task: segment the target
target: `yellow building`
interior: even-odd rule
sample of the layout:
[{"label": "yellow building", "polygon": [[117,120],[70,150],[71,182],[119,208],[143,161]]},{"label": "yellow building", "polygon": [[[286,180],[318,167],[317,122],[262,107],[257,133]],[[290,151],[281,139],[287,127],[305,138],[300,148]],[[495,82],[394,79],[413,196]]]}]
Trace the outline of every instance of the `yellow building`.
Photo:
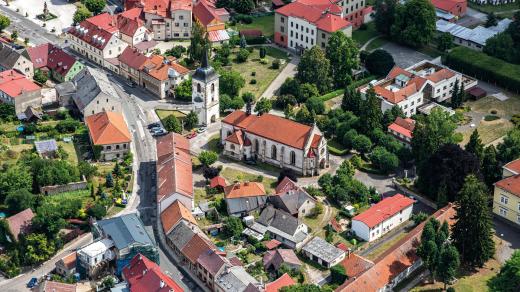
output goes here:
[{"label": "yellow building", "polygon": [[515,160],[505,165],[503,169],[503,179],[495,183],[493,203],[493,212],[499,216],[512,222],[520,226],[520,174],[520,160]]}]

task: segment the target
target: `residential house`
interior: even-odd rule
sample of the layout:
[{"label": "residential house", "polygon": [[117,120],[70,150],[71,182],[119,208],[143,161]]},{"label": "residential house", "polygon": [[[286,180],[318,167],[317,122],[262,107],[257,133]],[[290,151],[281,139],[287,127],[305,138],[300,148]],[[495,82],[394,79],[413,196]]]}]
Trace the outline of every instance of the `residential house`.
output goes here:
[{"label": "residential house", "polygon": [[[416,255],[416,250],[420,243],[420,237],[426,221],[424,221],[416,227],[402,239],[395,243],[374,261],[374,265],[365,271],[355,277],[349,278],[340,286],[335,290],[339,292],[383,291],[391,291],[404,279],[408,277],[422,265],[422,260]],[[451,203],[449,205],[435,212],[431,217],[436,219],[442,223],[445,221],[452,225],[454,225],[456,212]]]},{"label": "residential house", "polygon": [[507,164],[503,168],[504,178],[501,180],[495,183],[493,201],[493,211],[497,216],[499,218],[503,219],[516,226],[520,226],[520,175],[515,173],[519,170],[518,166],[519,164],[518,159]]},{"label": "residential house", "polygon": [[355,235],[369,242],[373,241],[381,237],[388,232],[409,219],[412,214],[414,200],[400,194],[393,195],[395,196],[385,198],[362,213],[352,218],[352,228],[351,228]]},{"label": "residential house", "polygon": [[284,211],[277,209],[270,205],[268,205],[262,212],[259,217],[253,225],[248,228],[263,235],[266,233],[269,234],[270,238],[278,240],[285,246],[292,249],[299,249],[306,239],[308,238],[309,234],[308,226],[299,219]]},{"label": "residential house", "polygon": [[158,40],[186,39],[191,38],[193,1],[189,0],[127,0],[125,3],[125,9],[141,8],[146,27],[153,32],[153,39]]},{"label": "residential house", "polygon": [[45,158],[53,158],[55,157],[58,150],[58,146],[55,139],[48,139],[50,140],[36,141],[34,143],[37,152],[40,157]]},{"label": "residential house", "polygon": [[297,284],[297,282],[293,279],[286,273],[285,273],[277,279],[272,282],[268,283],[265,284],[265,288],[264,289],[265,292],[277,292],[281,290],[282,288],[292,286]]},{"label": "residential house", "polygon": [[77,254],[76,252],[72,252],[59,260],[55,263],[55,267],[56,273],[66,278],[76,273],[76,266]]},{"label": "residential house", "polygon": [[30,107],[41,108],[42,100],[41,87],[29,79],[24,75],[15,70],[10,70],[0,72],[0,101],[4,103],[14,105],[16,114],[24,113],[26,109]]},{"label": "residential house", "polygon": [[109,267],[110,262],[114,260],[116,256],[113,249],[114,245],[114,241],[109,238],[102,238],[91,243],[83,247],[77,251],[77,272],[84,277],[91,278],[97,277],[99,275]]},{"label": "residential house", "polygon": [[411,148],[411,143],[413,136],[413,131],[415,127],[415,120],[409,118],[405,118],[397,117],[393,123],[388,126],[388,132],[399,141],[406,147]]},{"label": "residential house", "polygon": [[[269,196],[267,201],[275,207],[275,208],[280,209],[298,218],[302,218],[312,213],[317,201],[311,196],[302,188],[298,186],[291,180],[287,176],[278,184],[286,187],[284,188],[276,188],[281,191],[274,195]],[[286,190],[290,184],[295,187],[290,189]],[[288,180],[289,182],[285,182]]]},{"label": "residential house", "polygon": [[136,213],[131,213],[108,219],[98,221],[93,223],[93,233],[96,238],[108,238],[114,241],[114,250],[116,257],[116,274],[120,274],[122,269],[131,259],[135,254],[140,253],[144,255],[148,258],[154,261],[158,261],[158,250],[152,237],[150,236],[143,223]]},{"label": "residential house", "polygon": [[333,266],[341,262],[345,257],[345,252],[329,243],[323,239],[316,236],[311,240],[303,246],[302,251],[303,255],[323,266],[330,269]]},{"label": "residential house", "polygon": [[202,233],[198,226],[190,224],[191,223],[182,220],[168,233],[166,233],[166,240],[168,245],[174,252],[177,256],[181,257],[183,256],[182,251],[184,247],[192,238],[196,233]]},{"label": "residential house", "polygon": [[262,209],[267,200],[267,195],[262,183],[254,182],[244,182],[242,183],[237,183],[224,187],[224,196],[226,203],[228,214],[232,216],[241,217],[249,215],[253,212]]},{"label": "residential house", "polygon": [[129,153],[132,137],[122,114],[115,112],[103,112],[86,117],[85,122],[88,128],[91,142],[94,147],[94,152],[99,151],[99,155],[95,153],[95,156],[98,156],[100,160],[109,161],[123,158],[126,153]]},{"label": "residential house", "polygon": [[274,250],[269,250],[264,254],[263,259],[263,265],[266,271],[275,271],[279,270],[282,265],[286,265],[289,268],[293,270],[297,270],[301,268],[302,264],[292,249],[278,249]]},{"label": "residential house", "polygon": [[34,47],[27,48],[27,52],[34,66],[34,70],[40,70],[59,82],[71,81],[84,67],[82,63],[74,57],[65,52],[64,50],[50,43],[47,43]]},{"label": "residential house", "polygon": [[24,75],[28,78],[32,79],[34,75],[33,65],[28,54],[26,50],[18,51],[15,50],[6,44],[0,42],[0,71],[11,70],[16,70]]},{"label": "residential house", "polygon": [[345,258],[338,264],[344,267],[348,279],[357,277],[361,274],[369,269],[374,266],[374,262],[371,261],[363,257],[351,252],[347,250],[347,254]]},{"label": "residential house", "polygon": [[157,196],[158,212],[161,213],[170,205],[177,200],[183,204],[188,210],[194,210],[194,199],[193,182],[192,165],[190,151],[190,141],[178,133],[170,133],[156,139],[157,158],[156,162],[157,182]]},{"label": "residential house", "polygon": [[506,164],[502,167],[502,178],[506,178],[512,176],[520,174],[520,159],[516,159]]},{"label": "residential house", "polygon": [[188,79],[189,70],[181,65],[174,62],[174,57],[165,57],[158,55],[153,55],[144,63],[140,77],[141,85],[162,99],[169,97],[174,97],[174,88],[183,81]]},{"label": "residential house", "polygon": [[216,291],[216,286],[215,279],[220,272],[224,269],[233,265],[230,262],[225,256],[225,254],[214,249],[208,249],[199,255],[197,262],[197,274],[198,278],[202,280],[211,291]]},{"label": "residential house", "polygon": [[122,275],[123,280],[127,282],[129,287],[129,292],[146,292],[150,291],[163,292],[182,292],[184,291],[179,284],[175,282],[172,278],[163,273],[158,265],[141,254],[137,254],[130,260],[129,264],[123,268]]},{"label": "residential house", "polygon": [[183,256],[183,261],[187,266],[191,270],[196,273],[203,267],[199,265],[198,259],[201,256],[217,249],[215,245],[202,233],[195,233],[191,238],[184,246],[181,251],[181,253]]},{"label": "residential house", "polygon": [[177,200],[166,208],[160,215],[164,233],[169,234],[173,229],[181,220],[194,225],[198,225],[196,221],[189,209],[188,209],[178,200]]},{"label": "residential house", "polygon": [[455,22],[466,14],[467,6],[467,0],[431,0],[431,2],[435,8],[437,18],[452,22]]},{"label": "residential house", "polygon": [[[85,117],[99,113],[108,111],[117,112],[122,112],[121,100],[105,73],[97,69],[86,67],[75,76],[70,82],[67,91],[71,91],[73,86],[73,94],[68,94],[60,95],[59,99],[62,106],[70,106],[74,104],[81,114]],[[67,97],[71,97],[70,101]]]},{"label": "residential house", "polygon": [[488,39],[496,35],[505,31],[513,20],[505,18],[501,20],[494,26],[489,27],[479,26],[473,28],[469,28],[441,19],[437,20],[436,27],[437,32],[442,33],[448,33],[452,35],[454,44],[464,46],[477,51],[482,51]]},{"label": "residential house", "polygon": [[224,147],[224,155],[240,160],[258,160],[282,168],[289,168],[302,175],[318,175],[321,170],[329,167],[329,156],[326,139],[316,125],[310,126],[270,114],[256,115],[249,115],[241,110],[237,110],[227,116],[222,120],[221,137],[221,143]]},{"label": "residential house", "polygon": [[229,19],[229,15],[227,11],[223,8],[216,8],[215,4],[210,1],[206,0],[198,0],[193,9],[193,13],[194,19],[202,25],[207,32],[209,41],[213,43],[223,43],[228,41],[230,37],[226,30],[225,25],[226,19]]},{"label": "residential house", "polygon": [[120,75],[127,79],[136,84],[142,84],[140,75],[148,59],[145,55],[135,48],[131,47],[127,47],[119,57],[118,57],[120,69]]},{"label": "residential house", "polygon": [[29,208],[16,214],[11,216],[6,219],[8,228],[10,230],[6,230],[5,236],[6,240],[10,242],[17,241],[19,240],[19,236],[28,234],[31,229],[32,218],[33,219],[35,215],[30,208]]},{"label": "residential house", "polygon": [[215,291],[222,292],[226,292],[243,291],[251,284],[255,286],[259,286],[259,282],[255,278],[248,274],[244,267],[240,266],[230,266],[232,267],[227,267],[217,275],[215,283],[216,287]]},{"label": "residential house", "polygon": [[56,97],[57,101],[60,106],[70,108],[74,106],[73,96],[76,90],[76,88],[73,82],[69,81],[70,82],[66,82],[60,83],[55,85]]},{"label": "residential house", "polygon": [[146,42],[152,39],[152,34],[145,26],[144,20],[142,18],[142,9],[138,8],[134,8],[112,16],[117,24],[119,35],[122,41],[126,43],[130,46],[135,46],[143,42]]},{"label": "residential house", "polygon": [[76,284],[72,284],[53,281],[44,280],[44,282],[39,285],[36,291],[41,292],[75,292],[80,290],[77,288]]}]

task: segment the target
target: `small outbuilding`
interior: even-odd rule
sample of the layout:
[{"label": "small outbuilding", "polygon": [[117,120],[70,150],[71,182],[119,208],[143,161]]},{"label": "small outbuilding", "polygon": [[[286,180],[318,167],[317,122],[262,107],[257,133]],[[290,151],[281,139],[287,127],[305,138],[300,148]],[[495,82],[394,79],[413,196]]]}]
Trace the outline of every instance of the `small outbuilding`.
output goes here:
[{"label": "small outbuilding", "polygon": [[49,140],[37,141],[34,142],[37,154],[43,158],[52,158],[56,157],[56,154],[58,150],[58,146],[55,139],[50,139]]},{"label": "small outbuilding", "polygon": [[342,250],[332,245],[323,239],[319,237],[315,237],[305,245],[302,249],[303,254],[310,259],[315,262],[327,268],[330,268],[335,265],[342,261],[345,257],[345,252]]}]

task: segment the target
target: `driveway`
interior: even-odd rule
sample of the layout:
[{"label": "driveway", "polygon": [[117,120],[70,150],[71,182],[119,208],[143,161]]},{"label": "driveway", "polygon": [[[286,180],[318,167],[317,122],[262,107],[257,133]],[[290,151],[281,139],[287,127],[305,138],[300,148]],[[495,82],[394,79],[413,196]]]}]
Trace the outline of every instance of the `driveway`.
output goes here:
[{"label": "driveway", "polygon": [[297,66],[300,61],[300,57],[292,54],[292,58],[289,62],[273,81],[271,83],[261,96],[269,99],[276,95],[276,93],[280,87],[285,81],[287,78],[296,76],[297,70]]},{"label": "driveway", "polygon": [[432,58],[427,55],[404,46],[392,42],[388,42],[380,48],[385,50],[392,55],[396,64],[402,68],[406,68],[419,62],[423,60],[431,60]]},{"label": "driveway", "polygon": [[520,249],[520,230],[518,227],[514,227],[500,219],[495,217],[493,220],[496,236],[501,239],[500,243],[500,247],[497,253],[499,262],[503,264],[506,260],[510,258],[512,254],[515,249]]}]

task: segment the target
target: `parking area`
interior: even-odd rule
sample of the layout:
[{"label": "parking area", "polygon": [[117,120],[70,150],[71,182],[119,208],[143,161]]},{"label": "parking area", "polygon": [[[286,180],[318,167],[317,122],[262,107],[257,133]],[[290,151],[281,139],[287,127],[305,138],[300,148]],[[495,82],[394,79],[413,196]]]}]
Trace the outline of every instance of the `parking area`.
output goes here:
[{"label": "parking area", "polygon": [[431,57],[427,55],[407,47],[402,46],[392,42],[388,42],[380,48],[385,50],[392,55],[396,64],[397,65],[403,68],[409,67],[423,60],[431,60]]}]

